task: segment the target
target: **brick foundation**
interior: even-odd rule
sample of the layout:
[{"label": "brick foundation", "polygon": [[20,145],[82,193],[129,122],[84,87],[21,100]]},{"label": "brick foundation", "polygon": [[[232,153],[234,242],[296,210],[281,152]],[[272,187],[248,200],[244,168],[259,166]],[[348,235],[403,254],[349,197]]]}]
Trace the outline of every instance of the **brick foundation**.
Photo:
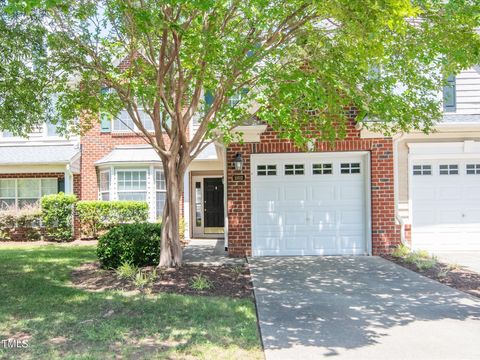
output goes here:
[{"label": "brick foundation", "polygon": [[[372,251],[374,255],[390,253],[400,242],[400,228],[395,224],[393,143],[390,138],[361,139],[359,132],[351,122],[346,139],[333,143],[317,142],[315,152],[370,151],[371,169],[371,217],[372,239]],[[234,181],[232,176],[238,173],[230,166],[227,167],[227,211],[229,228],[228,233],[229,256],[250,256],[252,252],[251,245],[251,195],[250,154],[279,153],[297,153],[302,151],[290,141],[280,139],[274,131],[268,129],[261,136],[259,143],[233,144],[227,148],[227,163],[232,164],[236,153],[241,153],[244,160],[243,174],[245,177],[245,181]]]}]

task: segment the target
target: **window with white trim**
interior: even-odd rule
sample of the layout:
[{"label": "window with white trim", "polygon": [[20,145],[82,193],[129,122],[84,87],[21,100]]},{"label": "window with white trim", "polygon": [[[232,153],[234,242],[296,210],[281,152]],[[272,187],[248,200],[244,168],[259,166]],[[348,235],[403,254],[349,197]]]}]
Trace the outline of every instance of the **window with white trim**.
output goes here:
[{"label": "window with white trim", "polygon": [[[135,124],[133,120],[129,114],[126,110],[122,110],[117,117],[112,120],[112,128],[114,132],[129,132],[133,131],[138,132],[140,131]],[[142,108],[138,110],[140,117],[141,122],[147,131],[153,131],[154,127],[153,122],[151,118]]]},{"label": "window with white trim", "polygon": [[146,201],[147,189],[147,170],[117,170],[117,194],[119,200],[125,200]]},{"label": "window with white trim", "polygon": [[442,175],[458,175],[459,173],[458,165],[456,164],[446,164],[442,165],[439,165],[439,174]]},{"label": "window with white trim", "polygon": [[100,199],[106,201],[110,200],[110,187],[111,177],[110,170],[105,170],[107,171],[101,171],[99,175],[99,187]]},{"label": "window with white trim", "polygon": [[166,183],[165,179],[164,172],[163,170],[157,170],[159,169],[155,170],[155,178],[156,200],[156,218],[158,219],[163,213],[164,206],[166,198]]},{"label": "window with white trim", "polygon": [[340,170],[341,174],[359,174],[360,172],[360,163],[341,163]]},{"label": "window with white trim", "polygon": [[413,175],[432,175],[432,166],[430,165],[414,165],[413,168]]},{"label": "window with white trim", "polygon": [[0,208],[4,209],[10,207],[21,208],[28,205],[33,205],[38,203],[42,196],[57,193],[58,191],[58,178],[22,178],[20,179],[0,179]]},{"label": "window with white trim", "polygon": [[480,175],[480,164],[467,164],[466,167],[466,174],[471,175]]},{"label": "window with white trim", "polygon": [[321,175],[332,174],[333,172],[333,165],[330,163],[321,163],[317,164],[313,164],[312,167],[312,174],[315,175]]},{"label": "window with white trim", "polygon": [[277,175],[277,166],[275,165],[257,165],[257,176],[273,176]]},{"label": "window with white trim", "polygon": [[287,175],[304,175],[304,164],[286,164],[284,170],[284,174]]}]

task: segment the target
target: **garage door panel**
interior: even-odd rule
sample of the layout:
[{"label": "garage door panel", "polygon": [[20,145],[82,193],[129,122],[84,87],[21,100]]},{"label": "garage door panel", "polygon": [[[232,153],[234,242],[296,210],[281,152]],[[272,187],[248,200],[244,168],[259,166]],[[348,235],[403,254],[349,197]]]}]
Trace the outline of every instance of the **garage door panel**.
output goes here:
[{"label": "garage door panel", "polygon": [[330,254],[338,251],[337,248],[337,237],[335,236],[312,236],[311,239],[312,239],[313,249],[318,250],[323,250],[329,252]]},{"label": "garage door panel", "polygon": [[457,186],[440,186],[438,190],[438,199],[441,200],[460,200],[462,199],[461,192],[458,188]]},{"label": "garage door panel", "polygon": [[[480,250],[480,176],[476,174],[466,174],[466,163],[478,163],[480,159],[468,160],[456,159],[436,160],[415,160],[414,165],[426,164],[431,166],[432,173],[426,176],[418,175],[412,175],[412,243],[415,248],[428,250],[433,252],[438,251],[451,251]],[[440,174],[440,165],[451,164],[457,165],[458,173]]]},{"label": "garage door panel", "polygon": [[310,248],[306,245],[308,244],[308,235],[300,235],[296,236],[289,236],[285,241],[285,249],[290,250],[304,250]]},{"label": "garage door panel", "polygon": [[[303,154],[288,154],[288,160],[282,161],[282,155],[270,155],[267,163],[276,165],[279,171],[276,176],[252,176],[253,242],[253,255],[318,255],[361,254],[366,253],[365,228],[365,184],[363,155],[352,155],[348,158],[327,158],[325,153],[317,159],[310,153],[307,160]],[[341,163],[361,163],[362,174],[340,174]],[[284,175],[283,171],[285,163],[292,164],[304,164],[304,174]],[[332,174],[313,174],[311,164],[332,163]],[[255,155],[252,155],[252,168],[262,164]],[[260,197],[259,192],[264,192]]]},{"label": "garage door panel", "polygon": [[335,186],[332,184],[321,184],[317,187],[313,187],[312,190],[312,200],[316,200],[322,202],[330,201],[334,201],[335,199]]},{"label": "garage door panel", "polygon": [[259,188],[257,192],[255,192],[255,200],[262,201],[266,201],[270,202],[279,200],[279,196],[280,190],[278,187],[273,186],[264,186],[264,185]]}]

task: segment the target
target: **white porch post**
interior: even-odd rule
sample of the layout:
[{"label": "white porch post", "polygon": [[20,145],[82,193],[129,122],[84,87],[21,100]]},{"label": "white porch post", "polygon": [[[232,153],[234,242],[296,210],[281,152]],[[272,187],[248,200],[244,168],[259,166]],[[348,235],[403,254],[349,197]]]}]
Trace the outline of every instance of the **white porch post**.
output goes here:
[{"label": "white porch post", "polygon": [[184,176],[184,186],[183,184],[184,192],[184,216],[185,230],[185,234],[184,232],[185,239],[190,239],[190,195],[189,176],[189,172],[188,169]]},{"label": "white porch post", "polygon": [[64,175],[64,185],[65,189],[64,190],[65,194],[72,194],[73,192],[73,175],[71,171],[70,166],[68,163],[65,168]]}]

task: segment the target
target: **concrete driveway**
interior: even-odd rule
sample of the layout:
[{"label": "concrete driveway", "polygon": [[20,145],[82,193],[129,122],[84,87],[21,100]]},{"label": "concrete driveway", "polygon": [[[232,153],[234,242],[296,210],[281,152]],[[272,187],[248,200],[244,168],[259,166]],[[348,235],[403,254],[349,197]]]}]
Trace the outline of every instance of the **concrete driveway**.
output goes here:
[{"label": "concrete driveway", "polygon": [[261,331],[267,359],[317,359],[322,357],[348,359],[480,359],[480,300],[433,281],[378,257],[270,257],[270,258],[249,258],[252,273]]},{"label": "concrete driveway", "polygon": [[476,272],[480,274],[480,251],[469,251],[467,252],[439,252],[434,254],[440,261],[452,264],[456,264],[466,268],[467,269]]}]

